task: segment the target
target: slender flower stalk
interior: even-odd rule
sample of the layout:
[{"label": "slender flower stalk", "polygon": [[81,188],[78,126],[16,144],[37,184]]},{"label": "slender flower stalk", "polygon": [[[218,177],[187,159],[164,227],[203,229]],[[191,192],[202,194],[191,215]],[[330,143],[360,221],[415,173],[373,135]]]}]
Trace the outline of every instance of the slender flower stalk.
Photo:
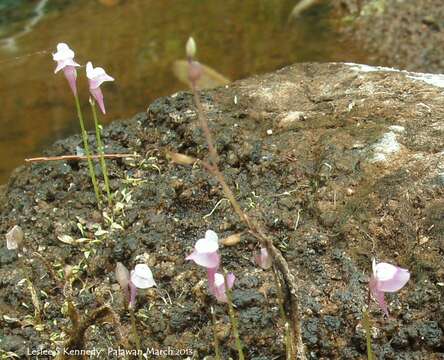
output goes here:
[{"label": "slender flower stalk", "polygon": [[97,102],[99,107],[103,114],[106,113],[103,95],[100,87],[104,82],[111,81],[115,79],[108,75],[103,68],[99,67],[94,68],[91,62],[86,63],[86,70],[89,86],[89,90],[91,94],[90,101],[91,108],[94,120],[96,136],[96,140],[100,157],[101,170],[102,170],[108,200],[108,204],[111,206],[112,201],[109,182],[108,172],[104,156],[104,148],[101,136],[101,131],[94,102]]},{"label": "slender flower stalk", "polygon": [[94,121],[95,126],[96,138],[100,159],[100,162],[104,179],[105,187],[106,192],[109,206],[113,205],[112,204],[112,197],[110,189],[108,171],[105,159],[104,152],[104,148],[103,143],[101,137],[101,127],[99,124],[95,105],[95,101],[90,97],[90,103]]},{"label": "slender flower stalk", "polygon": [[275,268],[272,266],[272,270],[277,289],[280,316],[284,322],[285,334],[286,358],[288,360],[294,359],[294,350],[293,345],[291,339],[291,331],[289,322],[285,312],[284,305],[284,296],[279,276]]},{"label": "slender flower stalk", "polygon": [[240,339],[238,328],[238,323],[237,319],[235,315],[234,308],[232,300],[229,275],[224,271],[224,282],[226,298],[228,306],[228,311],[231,324],[234,337],[235,337],[236,346],[238,353],[238,360],[244,360],[243,347],[242,343]]},{"label": "slender flower stalk", "polygon": [[89,172],[93,185],[95,195],[97,203],[100,207],[101,201],[101,195],[97,181],[91,156],[86,129],[85,130],[84,122],[78,95],[76,93],[75,98],[75,102],[78,116],[80,124],[83,142],[85,153],[87,157],[88,168]]},{"label": "slender flower stalk", "polygon": [[139,360],[143,360],[142,350],[141,345],[140,337],[139,337],[136,325],[136,320],[134,312],[134,308],[130,308],[129,311],[130,311],[131,327],[131,328],[136,345],[136,347],[138,354]]},{"label": "slender flower stalk", "polygon": [[213,330],[214,340],[215,354],[216,360],[221,360],[220,350],[219,341],[217,337],[217,336],[216,317],[215,312],[213,307],[211,305],[210,310],[212,316],[212,320]]},{"label": "slender flower stalk", "polygon": [[368,307],[363,313],[363,324],[365,329],[366,337],[367,357],[368,360],[374,360],[372,348],[371,329],[371,323],[370,318],[368,312]]},{"label": "slender flower stalk", "polygon": [[77,74],[76,67],[81,66],[74,61],[75,52],[71,50],[67,44],[63,43],[59,43],[57,46],[57,52],[53,54],[53,60],[57,62],[57,66],[54,72],[56,73],[63,70],[65,76],[73,93],[75,99],[75,103],[80,124],[84,148],[88,163],[88,169],[93,185],[97,203],[100,205],[101,201],[97,180],[95,174],[88,142],[87,135],[85,128],[79,99],[77,91],[76,82]]}]

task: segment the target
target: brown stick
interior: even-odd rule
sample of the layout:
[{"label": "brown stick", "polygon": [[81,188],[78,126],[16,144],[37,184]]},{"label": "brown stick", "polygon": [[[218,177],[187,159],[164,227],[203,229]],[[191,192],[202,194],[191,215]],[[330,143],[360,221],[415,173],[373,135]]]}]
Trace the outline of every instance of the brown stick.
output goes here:
[{"label": "brown stick", "polygon": [[[63,155],[65,156],[46,157],[28,158],[23,161],[28,162],[38,162],[55,161],[78,160],[87,160],[88,158],[87,156],[71,155]],[[104,154],[103,156],[106,158],[112,159],[119,158],[134,158],[142,156],[138,154]],[[90,158],[95,159],[99,159],[101,155],[91,155]]]}]

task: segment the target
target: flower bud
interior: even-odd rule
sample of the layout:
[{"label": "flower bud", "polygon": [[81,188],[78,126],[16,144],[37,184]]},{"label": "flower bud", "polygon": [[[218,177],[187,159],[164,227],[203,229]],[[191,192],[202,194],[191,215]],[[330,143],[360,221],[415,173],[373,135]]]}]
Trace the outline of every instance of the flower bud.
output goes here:
[{"label": "flower bud", "polygon": [[186,44],[186,54],[188,58],[192,59],[195,57],[196,51],[196,44],[194,39],[192,38],[194,37],[189,37],[189,38]]},{"label": "flower bud", "polygon": [[16,225],[6,234],[7,248],[10,250],[14,250],[18,249],[22,246],[24,238],[24,234],[20,226]]},{"label": "flower bud", "polygon": [[126,292],[128,291],[128,287],[130,279],[130,275],[128,270],[122,263],[118,262],[117,261],[115,272],[116,279],[123,290]]}]

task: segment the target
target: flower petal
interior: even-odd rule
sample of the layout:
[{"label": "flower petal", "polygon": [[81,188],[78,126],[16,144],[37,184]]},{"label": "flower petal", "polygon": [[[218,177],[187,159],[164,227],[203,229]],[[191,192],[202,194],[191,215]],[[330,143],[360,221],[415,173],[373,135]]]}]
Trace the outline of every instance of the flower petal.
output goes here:
[{"label": "flower petal", "polygon": [[91,88],[90,87],[90,92],[93,96],[97,103],[98,103],[99,107],[103,114],[106,114],[106,112],[103,98],[103,94],[100,88],[98,87],[93,89]]},{"label": "flower petal", "polygon": [[272,263],[271,257],[270,257],[266,248],[261,248],[259,253],[256,253],[255,256],[255,260],[258,266],[265,270],[271,267]]},{"label": "flower petal", "polygon": [[384,292],[377,289],[377,281],[373,276],[370,281],[370,290],[372,295],[375,299],[381,309],[388,318],[389,314],[388,309],[386,302],[385,303]]},{"label": "flower petal", "polygon": [[205,239],[210,241],[218,243],[218,236],[215,232],[211,230],[207,230],[205,234]]},{"label": "flower petal", "polygon": [[209,268],[216,268],[219,266],[220,260],[220,256],[217,251],[213,252],[200,252],[196,250],[186,257],[186,260],[191,260],[193,261],[197,264],[204,267]]},{"label": "flower petal", "polygon": [[213,253],[217,251],[218,251],[219,247],[217,240],[204,238],[205,239],[200,239],[196,242],[195,246],[195,250],[200,253]]},{"label": "flower petal", "polygon": [[385,292],[395,292],[401,289],[407,282],[410,278],[410,274],[408,270],[395,266],[391,264],[382,262],[377,264],[374,268],[374,276],[377,281],[377,290]]},{"label": "flower petal", "polygon": [[107,74],[103,68],[99,67],[94,68],[91,62],[88,62],[86,66],[86,71],[87,77],[89,80],[89,85],[90,89],[95,89],[99,87],[103,82],[110,81],[114,81],[114,78],[113,78]]},{"label": "flower petal", "polygon": [[[212,290],[210,286],[210,291],[216,298],[219,302],[227,303],[228,299],[226,293],[225,284],[223,275],[219,273],[215,273],[214,276],[214,286]],[[227,286],[230,290],[233,287],[235,279],[235,277],[233,273],[228,273],[227,276]]]},{"label": "flower petal", "polygon": [[77,76],[77,72],[74,66],[68,65],[63,67],[63,71],[65,76],[68,81],[70,87],[72,91],[75,96],[77,95],[76,80]]},{"label": "flower petal", "polygon": [[53,60],[58,61],[69,59],[73,59],[75,55],[75,54],[69,47],[66,43],[59,43],[57,46],[57,52],[53,54]]},{"label": "flower petal", "polygon": [[153,278],[153,275],[149,267],[145,264],[137,264],[134,269],[131,273],[131,281],[137,288],[144,289],[152,287],[156,285],[156,284]]}]

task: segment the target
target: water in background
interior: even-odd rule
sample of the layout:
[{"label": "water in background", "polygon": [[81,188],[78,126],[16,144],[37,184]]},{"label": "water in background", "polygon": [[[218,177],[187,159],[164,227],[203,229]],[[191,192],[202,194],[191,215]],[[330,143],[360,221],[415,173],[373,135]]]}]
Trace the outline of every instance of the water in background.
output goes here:
[{"label": "water in background", "polygon": [[[184,58],[184,45],[189,35],[193,35],[198,45],[198,59],[232,80],[270,71],[296,62],[311,61],[365,61],[365,57],[353,44],[341,42],[329,17],[329,7],[322,4],[314,6],[289,25],[288,16],[297,1],[289,0],[66,0],[2,0],[0,7],[0,148],[0,183],[4,183],[13,168],[23,163],[23,158],[39,155],[44,148],[59,138],[79,131],[72,95],[62,74],[54,75],[55,63],[50,56],[58,42],[67,42],[76,52],[76,60],[82,64],[90,60],[96,66],[102,66],[117,81],[103,85],[108,114],[100,120],[105,123],[117,118],[127,118],[145,109],[153,99],[187,88],[173,76],[172,65],[175,60]],[[89,115],[87,82],[81,67],[78,84],[85,111]]]}]

